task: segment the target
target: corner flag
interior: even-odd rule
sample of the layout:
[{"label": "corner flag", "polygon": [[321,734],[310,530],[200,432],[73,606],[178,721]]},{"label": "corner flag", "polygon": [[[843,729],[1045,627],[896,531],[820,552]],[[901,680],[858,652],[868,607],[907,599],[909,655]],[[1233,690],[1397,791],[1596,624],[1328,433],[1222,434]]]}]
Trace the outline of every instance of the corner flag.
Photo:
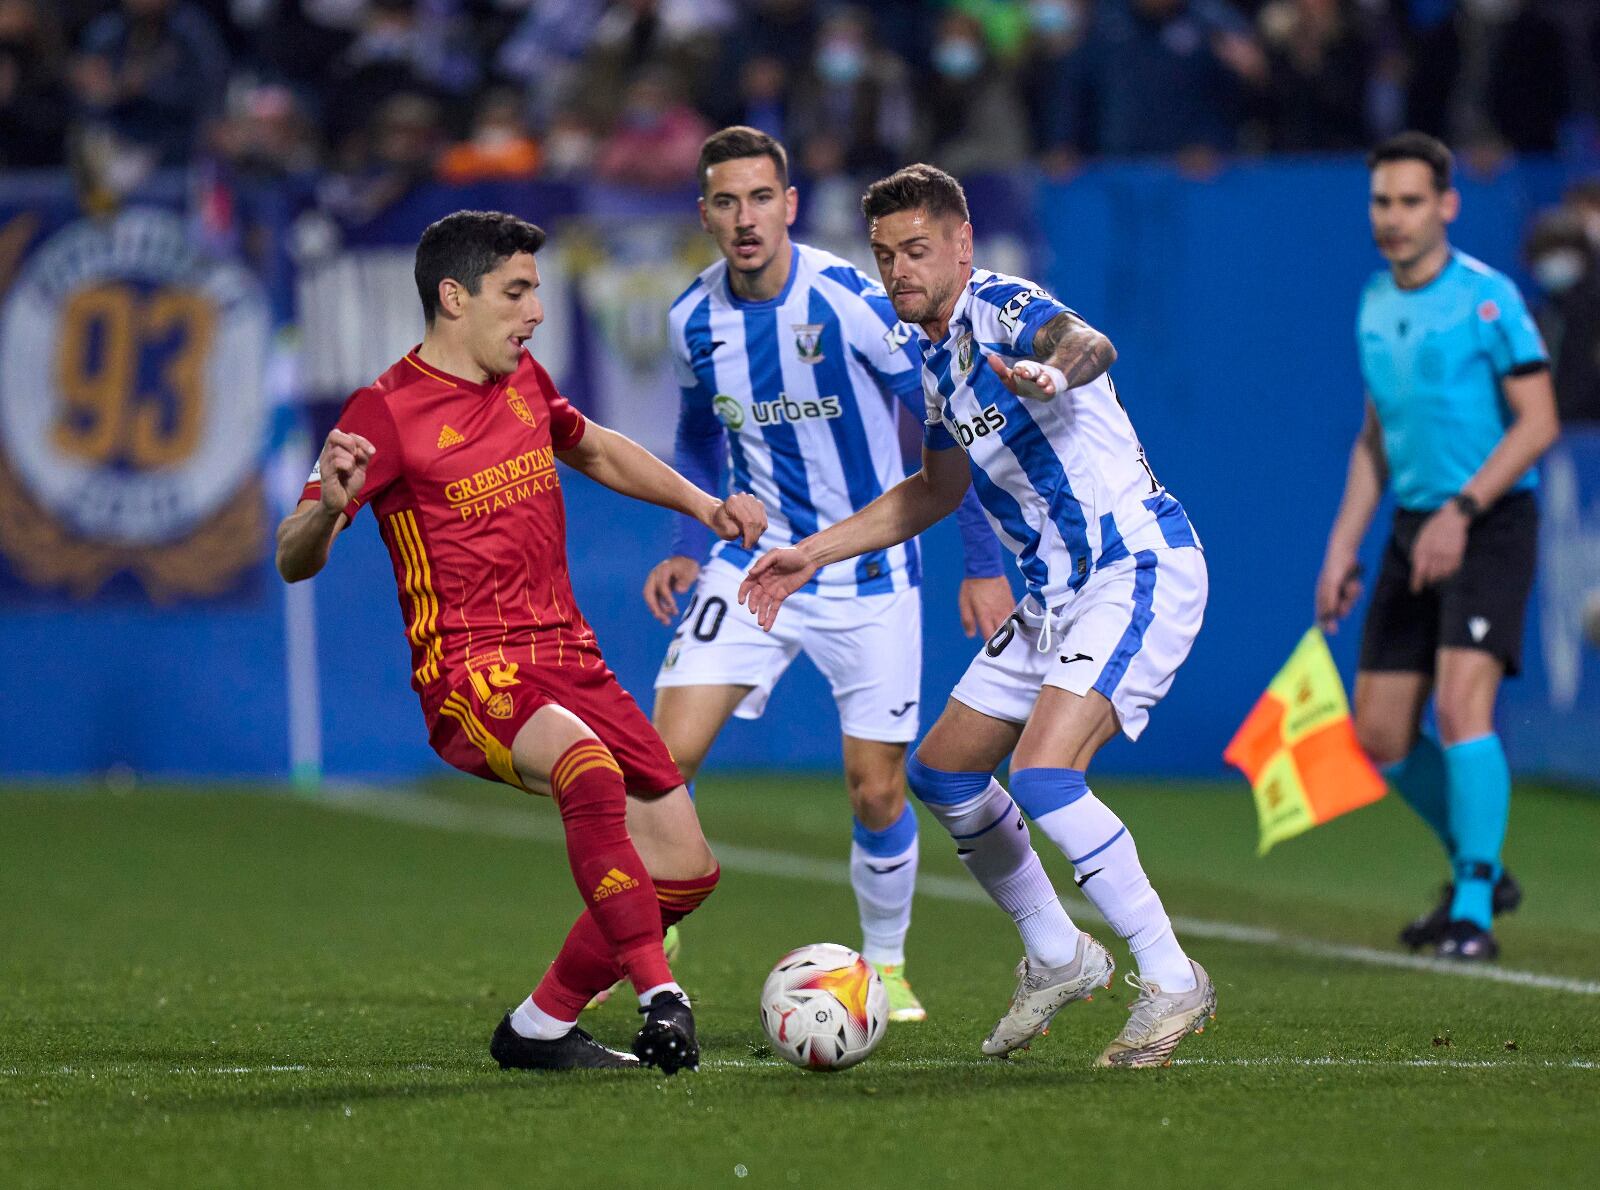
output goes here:
[{"label": "corner flag", "polygon": [[1223,759],[1241,770],[1252,785],[1260,826],[1259,854],[1264,855],[1274,844],[1384,796],[1386,784],[1358,745],[1341,679],[1320,629],[1309,629],[1227,746]]}]

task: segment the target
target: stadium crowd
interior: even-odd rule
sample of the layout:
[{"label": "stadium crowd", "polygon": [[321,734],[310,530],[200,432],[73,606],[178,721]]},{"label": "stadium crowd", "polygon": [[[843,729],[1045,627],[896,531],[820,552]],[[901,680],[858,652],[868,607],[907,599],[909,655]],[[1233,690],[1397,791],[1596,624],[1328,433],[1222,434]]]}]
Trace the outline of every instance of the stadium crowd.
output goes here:
[{"label": "stadium crowd", "polygon": [[[305,180],[325,206],[359,220],[430,177],[459,183],[488,178],[590,179],[653,189],[688,184],[702,138],[720,124],[746,123],[783,138],[811,186],[883,173],[909,160],[929,159],[960,175],[1033,165],[1064,177],[1095,156],[1161,156],[1202,177],[1233,155],[1354,151],[1404,126],[1436,133],[1457,146],[1468,168],[1487,173],[1511,153],[1559,153],[1585,160],[1600,152],[1600,7],[1587,0],[883,0],[857,6],[801,0],[0,0],[0,170],[74,165],[120,192],[157,167],[199,162],[237,179]],[[1561,343],[1600,341],[1600,196],[1582,187],[1532,231],[1527,262],[1548,296],[1541,315]],[[1568,353],[1563,393],[1600,417],[1600,359],[1589,349]]]}]

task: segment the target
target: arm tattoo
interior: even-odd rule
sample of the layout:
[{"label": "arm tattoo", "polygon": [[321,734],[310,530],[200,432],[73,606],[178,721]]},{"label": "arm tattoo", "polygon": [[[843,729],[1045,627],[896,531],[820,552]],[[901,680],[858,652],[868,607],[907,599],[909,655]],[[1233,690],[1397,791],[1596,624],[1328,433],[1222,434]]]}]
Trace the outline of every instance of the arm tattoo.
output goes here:
[{"label": "arm tattoo", "polygon": [[1105,373],[1118,356],[1110,340],[1068,311],[1052,319],[1036,333],[1034,341],[1034,358],[1058,368],[1065,376],[1069,387],[1077,387],[1087,383]]}]

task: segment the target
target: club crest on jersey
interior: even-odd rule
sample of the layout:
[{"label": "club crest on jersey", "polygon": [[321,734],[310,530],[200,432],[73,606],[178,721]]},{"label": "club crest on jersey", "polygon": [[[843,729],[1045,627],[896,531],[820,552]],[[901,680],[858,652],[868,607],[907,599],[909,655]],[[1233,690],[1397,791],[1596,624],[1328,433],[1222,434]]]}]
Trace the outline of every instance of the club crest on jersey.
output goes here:
[{"label": "club crest on jersey", "polygon": [[530,427],[536,427],[536,418],[524,399],[518,392],[515,386],[508,386],[505,393],[507,401],[515,414]]},{"label": "club crest on jersey", "polygon": [[736,431],[742,428],[745,421],[745,411],[737,399],[727,394],[718,394],[713,399],[713,410],[717,418],[730,430]]},{"label": "club crest on jersey", "polygon": [[791,324],[796,336],[796,346],[798,357],[802,362],[813,366],[823,361],[824,355],[821,342],[821,338],[824,328],[822,324]]},{"label": "club crest on jersey", "polygon": [[972,368],[974,357],[974,345],[972,335],[968,333],[963,335],[957,343],[954,358],[956,372],[963,374],[970,372]]}]

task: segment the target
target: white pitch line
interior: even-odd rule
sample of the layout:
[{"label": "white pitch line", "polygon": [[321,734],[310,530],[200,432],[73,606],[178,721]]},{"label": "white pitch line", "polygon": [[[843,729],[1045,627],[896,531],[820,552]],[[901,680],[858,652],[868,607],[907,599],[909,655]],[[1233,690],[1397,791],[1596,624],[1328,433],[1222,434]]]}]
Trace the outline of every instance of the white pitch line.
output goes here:
[{"label": "white pitch line", "polygon": [[[1173,1067],[1296,1069],[1331,1068],[1490,1070],[1600,1070],[1600,1062],[1579,1058],[1530,1061],[1450,1058],[1374,1059],[1330,1056],[1320,1057],[1269,1056],[1228,1058],[1196,1057],[1173,1059]],[[349,1071],[336,1068],[319,1068],[301,1064],[270,1064],[261,1066],[173,1067],[166,1072],[170,1075],[211,1076],[253,1076],[286,1073],[325,1073],[347,1079]],[[911,1058],[880,1058],[873,1063],[876,1070],[975,1070],[1008,1065],[994,1058],[915,1057]],[[14,1067],[0,1069],[0,1077],[21,1078],[57,1074],[89,1076],[145,1073],[142,1067],[121,1063],[91,1069],[80,1065],[59,1067],[52,1071],[26,1072]],[[789,1065],[778,1058],[712,1058],[701,1063],[702,1070],[783,1070]],[[425,1062],[401,1067],[406,1072],[429,1072],[440,1069]]]},{"label": "white pitch line", "polygon": [[[1258,946],[1312,957],[1589,996],[1600,996],[1600,982],[1487,965],[1471,965],[1289,935],[1273,929],[1223,921],[1175,916],[1172,923],[1178,932],[1191,937]],[[395,794],[356,786],[335,786],[317,805],[390,821],[456,832],[552,843],[564,841],[560,825],[551,818],[508,807],[474,806],[422,794]],[[790,878],[848,887],[848,868],[843,862],[754,847],[712,841],[712,847],[723,869],[757,875]],[[916,894],[955,902],[990,904],[987,894],[970,880],[919,872]],[[1087,903],[1073,902],[1073,916],[1097,917]]]}]

